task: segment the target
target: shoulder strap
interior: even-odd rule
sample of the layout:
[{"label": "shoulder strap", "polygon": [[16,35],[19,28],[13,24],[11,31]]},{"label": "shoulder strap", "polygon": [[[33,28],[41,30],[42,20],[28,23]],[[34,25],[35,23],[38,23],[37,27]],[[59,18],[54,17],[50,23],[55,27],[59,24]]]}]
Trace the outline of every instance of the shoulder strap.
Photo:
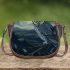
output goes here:
[{"label": "shoulder strap", "polygon": [[[5,47],[4,42],[4,38],[7,31],[10,39],[10,31],[12,30],[8,30],[12,28],[10,27],[13,25],[9,24],[4,30],[2,35],[2,39],[1,46],[3,52],[7,55],[13,56],[12,55],[14,54],[10,53],[7,53],[4,48]],[[10,44],[9,43],[9,45],[10,45]]]},{"label": "shoulder strap", "polygon": [[[65,50],[62,55],[58,54],[56,54],[57,57],[61,57],[65,55],[67,53],[68,49],[68,44],[66,35],[66,31],[65,26],[62,26],[62,34],[64,39],[65,49]],[[57,26],[56,25],[58,34],[59,42],[59,47],[60,45],[60,33],[59,32],[58,25]]]}]

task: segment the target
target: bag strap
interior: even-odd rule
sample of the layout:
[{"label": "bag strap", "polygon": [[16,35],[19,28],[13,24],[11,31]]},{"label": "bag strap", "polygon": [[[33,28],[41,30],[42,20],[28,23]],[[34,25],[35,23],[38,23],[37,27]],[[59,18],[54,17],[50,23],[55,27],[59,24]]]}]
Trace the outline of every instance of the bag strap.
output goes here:
[{"label": "bag strap", "polygon": [[[1,46],[3,52],[7,55],[8,55],[12,56],[13,54],[12,53],[8,53],[6,52],[4,46],[5,48],[4,42],[4,38],[7,31],[10,39],[10,34],[9,29],[11,25],[10,23],[4,30],[2,35],[2,39]],[[10,47],[10,44],[9,45]]]},{"label": "bag strap", "polygon": [[[62,33],[64,41],[65,46],[65,50],[62,55],[58,54],[56,54],[57,57],[61,57],[65,55],[67,53],[68,49],[68,44],[67,39],[65,26],[62,26]],[[60,33],[58,28],[58,24],[56,27],[57,29],[59,41],[59,47],[60,45]]]}]

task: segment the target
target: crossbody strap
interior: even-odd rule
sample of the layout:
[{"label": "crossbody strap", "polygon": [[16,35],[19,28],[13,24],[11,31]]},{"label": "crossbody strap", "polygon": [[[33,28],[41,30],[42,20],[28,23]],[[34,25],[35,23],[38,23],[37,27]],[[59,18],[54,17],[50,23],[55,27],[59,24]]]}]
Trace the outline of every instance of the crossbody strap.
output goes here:
[{"label": "crossbody strap", "polygon": [[[64,41],[65,49],[63,53],[64,54],[56,54],[57,57],[61,57],[65,55],[67,53],[68,49],[68,44],[66,35],[66,31],[65,26],[62,26],[62,33]],[[60,45],[60,33],[58,27],[58,25],[56,25],[57,30],[58,34],[59,42],[59,47]]]},{"label": "crossbody strap", "polygon": [[[9,29],[11,25],[10,23],[4,30],[2,35],[2,39],[1,46],[2,50],[4,53],[4,54],[12,56],[14,54],[10,53],[8,53],[5,51],[5,47],[4,38],[7,31],[10,39],[10,34]],[[9,45],[10,47],[10,44]]]}]

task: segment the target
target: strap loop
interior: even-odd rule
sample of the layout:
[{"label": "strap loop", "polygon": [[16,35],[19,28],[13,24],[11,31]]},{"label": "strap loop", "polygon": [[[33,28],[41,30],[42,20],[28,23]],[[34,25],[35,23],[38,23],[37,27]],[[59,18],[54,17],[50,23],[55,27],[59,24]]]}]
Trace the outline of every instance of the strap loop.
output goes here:
[{"label": "strap loop", "polygon": [[7,53],[4,48],[5,47],[4,44],[4,38],[7,31],[8,33],[8,25],[4,30],[2,35],[2,39],[1,46],[3,52],[7,55],[13,56],[12,55],[14,54],[10,53]]},{"label": "strap loop", "polygon": [[[62,34],[63,34],[63,38],[64,38],[65,50],[62,55],[58,54],[56,55],[57,57],[61,57],[64,56],[67,53],[68,50],[68,42],[67,42],[67,37],[66,37],[66,29],[65,29],[65,26],[62,27]],[[58,33],[59,35],[58,35],[60,40],[60,33],[59,33],[59,29],[57,28],[58,29],[57,31],[58,31]],[[59,46],[60,46],[60,43],[59,43]],[[59,41],[60,42],[60,41]]]}]

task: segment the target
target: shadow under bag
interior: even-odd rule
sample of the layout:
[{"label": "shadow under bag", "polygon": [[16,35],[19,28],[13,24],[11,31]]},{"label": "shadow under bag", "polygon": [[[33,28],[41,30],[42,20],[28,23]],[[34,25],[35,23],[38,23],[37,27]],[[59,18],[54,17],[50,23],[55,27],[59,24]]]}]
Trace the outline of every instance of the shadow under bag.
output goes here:
[{"label": "shadow under bag", "polygon": [[[55,56],[60,56],[60,57],[67,53],[68,47],[68,45],[66,37],[65,26],[63,26],[54,21],[18,21],[20,22],[15,22],[11,24],[9,24],[6,28],[3,33],[2,40],[2,42],[1,47],[2,45],[2,50],[3,50],[5,54],[10,55],[14,55],[18,57],[25,58],[49,58]],[[12,53],[7,53],[4,48],[4,37],[7,30],[8,32],[8,33],[10,41],[10,46]],[[57,54],[60,46],[60,40],[62,36],[63,35],[65,46],[65,52],[64,50],[63,54],[59,55],[61,54]]]}]

